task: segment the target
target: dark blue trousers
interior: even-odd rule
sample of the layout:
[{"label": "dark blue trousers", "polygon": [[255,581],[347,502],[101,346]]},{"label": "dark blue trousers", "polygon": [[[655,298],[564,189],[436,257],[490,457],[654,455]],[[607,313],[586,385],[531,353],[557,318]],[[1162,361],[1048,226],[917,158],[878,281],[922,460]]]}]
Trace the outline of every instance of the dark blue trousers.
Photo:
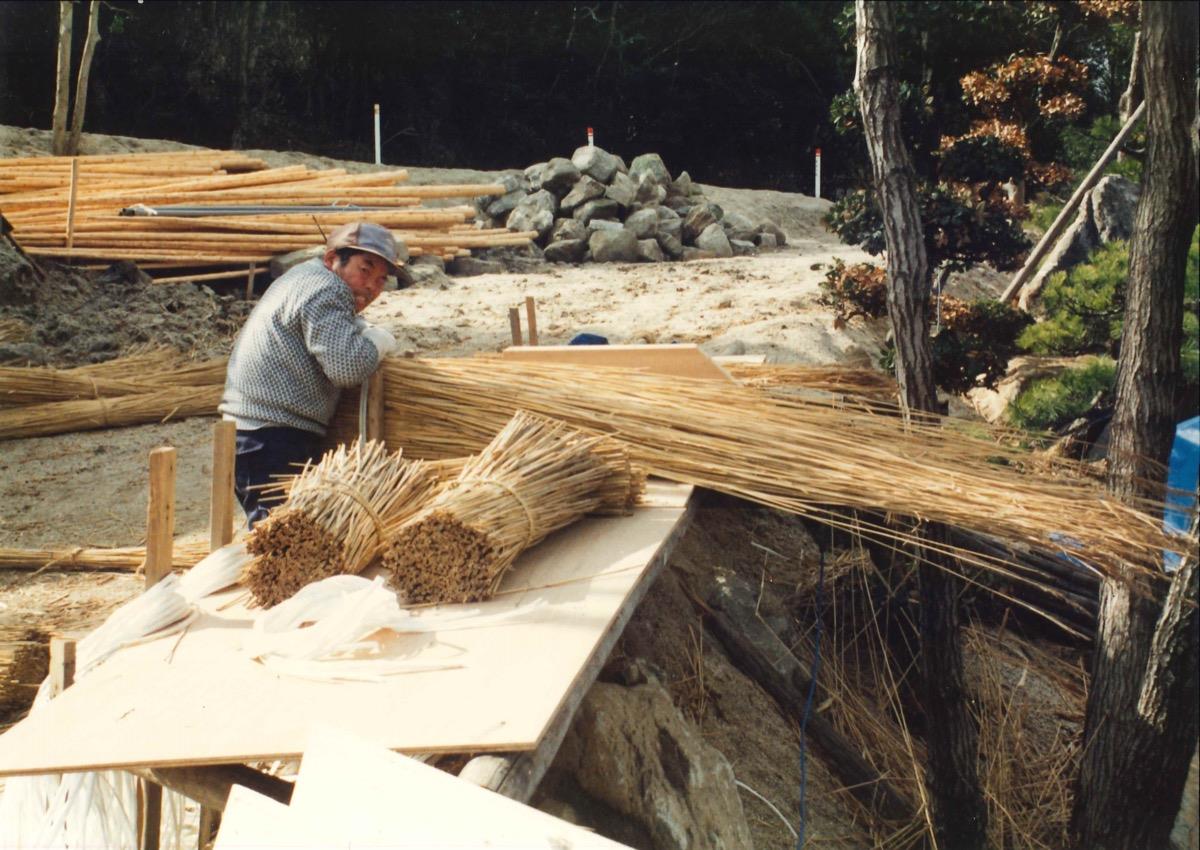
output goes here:
[{"label": "dark blue trousers", "polygon": [[305,462],[320,459],[323,439],[320,435],[300,429],[280,426],[248,430],[236,430],[235,493],[246,514],[249,529],[266,516],[273,502],[269,496],[265,505],[260,502],[262,486],[277,483],[281,476],[296,474]]}]

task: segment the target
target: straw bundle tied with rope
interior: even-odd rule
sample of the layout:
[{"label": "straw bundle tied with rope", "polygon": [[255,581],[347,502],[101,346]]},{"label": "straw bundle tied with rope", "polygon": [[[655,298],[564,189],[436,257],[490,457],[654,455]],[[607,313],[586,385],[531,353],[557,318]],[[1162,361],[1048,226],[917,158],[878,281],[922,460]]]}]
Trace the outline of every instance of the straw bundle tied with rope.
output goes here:
[{"label": "straw bundle tied with rope", "polygon": [[404,460],[399,452],[389,454],[381,443],[372,441],[341,446],[325,454],[317,465],[307,465],[297,477],[269,489],[286,494],[286,501],[255,527],[246,544],[253,558],[242,577],[258,603],[267,607],[279,603],[313,581],[341,574],[357,574],[366,567],[383,545],[386,525],[411,515],[436,486],[437,478],[426,464]]},{"label": "straw bundle tied with rope", "polygon": [[408,604],[479,601],[493,596],[503,575],[521,552],[586,514],[594,511],[625,512],[634,506],[644,487],[644,476],[632,468],[625,452],[610,439],[584,433],[563,423],[518,411],[481,453],[467,463],[459,476],[416,516],[390,528],[383,562],[393,585]]},{"label": "straw bundle tied with rope", "polygon": [[[514,410],[525,409],[616,437],[629,450],[631,461],[664,478],[710,488],[846,528],[848,520],[827,505],[882,511],[960,527],[1058,552],[1068,544],[1072,555],[1102,572],[1128,562],[1150,568],[1170,542],[1145,504],[1141,510],[1107,499],[1093,482],[1020,470],[1030,454],[1020,449],[965,434],[950,420],[903,423],[895,418],[859,413],[801,399],[767,398],[755,390],[707,381],[544,363],[530,365],[491,360],[389,358],[385,363],[386,441],[418,457],[447,457],[479,450]],[[983,568],[1006,572],[1004,561],[921,538],[918,527],[906,532],[884,524],[869,528],[856,519],[851,530],[959,557]],[[1059,542],[1065,530],[1079,545]]]}]

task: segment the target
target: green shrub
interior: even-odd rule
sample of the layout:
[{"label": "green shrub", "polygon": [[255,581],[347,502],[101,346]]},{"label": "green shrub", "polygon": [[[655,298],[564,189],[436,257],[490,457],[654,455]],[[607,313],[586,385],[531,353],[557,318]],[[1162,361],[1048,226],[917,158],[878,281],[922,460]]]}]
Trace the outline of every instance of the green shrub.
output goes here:
[{"label": "green shrub", "polygon": [[[1078,265],[1067,274],[1059,273],[1051,276],[1042,297],[1047,319],[1026,329],[1019,337],[1018,344],[1022,350],[1037,354],[1071,355],[1089,353],[1115,354],[1121,334],[1128,274],[1128,245],[1123,242],[1114,242],[1095,250],[1089,262]],[[1200,226],[1194,230],[1186,265],[1181,363],[1184,383],[1190,386],[1200,385]]]},{"label": "green shrub", "polygon": [[1128,248],[1126,242],[1116,241],[1097,249],[1088,262],[1077,265],[1068,272],[1051,275],[1042,294],[1042,304],[1046,313],[1045,320],[1026,329],[1017,340],[1023,350],[1037,354],[1071,355],[1089,353],[1114,353],[1120,336],[1128,274]]},{"label": "green shrub", "polygon": [[1034,380],[1021,391],[1008,407],[1006,414],[1009,424],[1029,430],[1051,430],[1069,423],[1089,410],[1098,393],[1111,393],[1115,382],[1116,364],[1108,357],[1096,357],[1084,366],[1065,370],[1057,376]]},{"label": "green shrub", "polygon": [[1023,176],[1025,168],[1024,157],[1020,149],[994,136],[985,135],[960,138],[940,152],[942,178],[962,182],[981,182],[996,183]]},{"label": "green shrub", "polygon": [[1046,195],[1042,195],[1028,205],[1030,214],[1025,223],[1026,229],[1036,233],[1039,237],[1049,229],[1063,208],[1065,204],[1051,199]]}]

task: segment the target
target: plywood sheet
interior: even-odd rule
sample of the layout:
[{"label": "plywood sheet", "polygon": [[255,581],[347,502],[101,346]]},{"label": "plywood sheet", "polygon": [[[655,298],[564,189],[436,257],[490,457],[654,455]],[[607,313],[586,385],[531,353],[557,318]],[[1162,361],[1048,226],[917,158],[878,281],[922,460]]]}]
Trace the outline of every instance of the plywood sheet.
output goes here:
[{"label": "plywood sheet", "polygon": [[347,731],[326,727],[315,729],[306,747],[290,808],[236,790],[230,797],[216,845],[217,850],[256,847],[386,847],[398,850],[460,850],[464,848],[522,848],[526,850],[629,850],[624,846],[408,758],[367,743]]},{"label": "plywood sheet", "polygon": [[582,366],[615,367],[642,370],[650,373],[681,377],[710,379],[732,382],[731,377],[694,344],[654,344],[650,345],[540,346],[511,346],[502,352],[502,359],[526,362],[563,363]]},{"label": "plywood sheet", "polygon": [[522,622],[446,633],[435,640],[419,636],[397,637],[388,650],[396,658],[451,660],[461,668],[391,677],[386,683],[320,682],[276,675],[250,659],[244,647],[253,614],[240,604],[225,607],[238,590],[209,598],[202,614],[181,639],[174,635],[122,650],[42,709],[0,735],[0,776],[118,767],[224,763],[299,756],[309,727],[318,722],[352,722],[368,739],[386,748],[410,752],[515,751],[533,749],[586,666],[623,614],[628,600],[643,587],[649,564],[682,515],[690,487],[652,481],[647,503],[629,517],[589,518],[559,532],[523,555],[507,576],[502,595],[479,607],[484,611],[525,610]]}]

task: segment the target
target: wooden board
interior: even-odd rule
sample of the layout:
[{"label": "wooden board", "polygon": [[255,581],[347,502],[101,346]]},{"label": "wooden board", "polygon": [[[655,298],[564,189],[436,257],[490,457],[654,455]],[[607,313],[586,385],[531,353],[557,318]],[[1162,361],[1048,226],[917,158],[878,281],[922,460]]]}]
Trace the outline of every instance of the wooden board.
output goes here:
[{"label": "wooden board", "polygon": [[205,611],[181,639],[173,635],[122,650],[47,706],[0,735],[0,776],[108,768],[227,763],[298,757],[311,724],[352,719],[364,736],[383,747],[410,752],[508,752],[534,749],[597,651],[627,614],[629,599],[637,597],[656,553],[683,514],[690,487],[651,481],[647,503],[630,517],[589,518],[561,531],[523,555],[506,578],[502,595],[480,607],[482,611],[533,610],[521,623],[445,633],[440,642],[417,636],[398,637],[388,646],[391,656],[422,660],[450,658],[462,668],[393,677],[385,683],[326,683],[276,675],[250,659],[242,647],[255,614],[239,604],[220,610],[239,590],[206,599]]},{"label": "wooden board", "polygon": [[606,345],[512,346],[504,349],[501,355],[503,359],[525,362],[564,363],[583,366],[619,367],[678,377],[711,379],[732,382],[731,378],[694,344],[655,344],[651,345]]},{"label": "wooden board", "polygon": [[545,848],[549,850],[621,850],[622,845],[458,779],[446,773],[363,741],[360,737],[339,729],[320,727],[308,740],[290,808],[239,789],[230,797],[215,850],[256,847],[382,847],[417,850],[498,847]]}]

